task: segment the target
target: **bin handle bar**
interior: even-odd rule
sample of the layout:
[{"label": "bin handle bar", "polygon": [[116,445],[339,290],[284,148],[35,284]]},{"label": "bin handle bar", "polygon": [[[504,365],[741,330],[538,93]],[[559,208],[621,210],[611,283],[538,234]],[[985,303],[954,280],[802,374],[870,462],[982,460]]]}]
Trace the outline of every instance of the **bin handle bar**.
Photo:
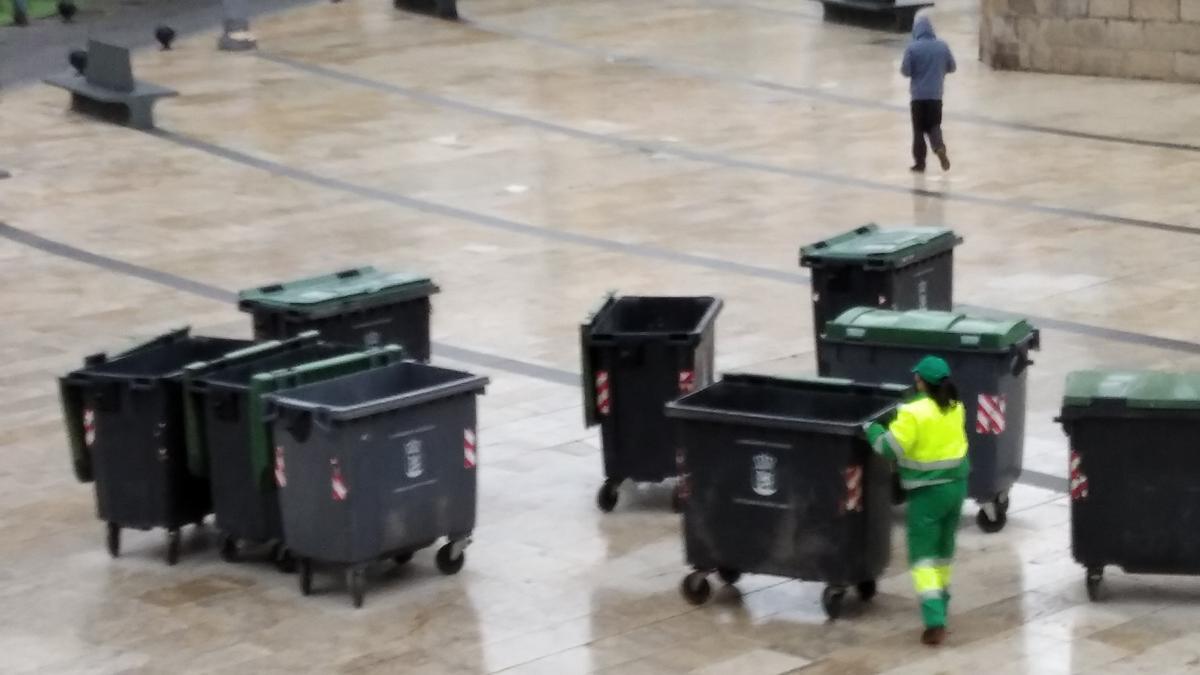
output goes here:
[{"label": "bin handle bar", "polygon": [[154,389],[155,385],[154,379],[146,378],[135,378],[129,381],[129,387],[131,390],[146,391]]}]

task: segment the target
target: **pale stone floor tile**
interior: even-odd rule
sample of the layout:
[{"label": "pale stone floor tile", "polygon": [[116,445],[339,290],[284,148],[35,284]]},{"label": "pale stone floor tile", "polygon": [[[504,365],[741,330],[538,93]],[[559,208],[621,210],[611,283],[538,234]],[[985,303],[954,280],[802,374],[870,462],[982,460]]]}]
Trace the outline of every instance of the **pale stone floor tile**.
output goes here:
[{"label": "pale stone floor tile", "polygon": [[756,649],[723,661],[695,669],[691,671],[697,675],[778,675],[798,668],[802,668],[810,662],[804,659],[774,651],[762,649]]}]

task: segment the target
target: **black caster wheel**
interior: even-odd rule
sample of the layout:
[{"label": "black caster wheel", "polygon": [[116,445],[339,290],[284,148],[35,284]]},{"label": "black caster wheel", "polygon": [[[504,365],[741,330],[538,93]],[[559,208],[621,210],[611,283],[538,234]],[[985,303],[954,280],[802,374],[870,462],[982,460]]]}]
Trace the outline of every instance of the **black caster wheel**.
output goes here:
[{"label": "black caster wheel", "polygon": [[990,505],[995,513],[995,518],[989,516],[986,509],[982,508],[978,511],[976,518],[977,524],[982,531],[986,533],[996,533],[1001,531],[1005,527],[1007,520],[1007,500],[1002,501],[998,499],[993,501]]},{"label": "black caster wheel", "polygon": [[602,512],[609,513],[614,509],[618,502],[619,495],[618,491],[620,483],[615,481],[605,481],[600,488],[597,495],[597,506]]},{"label": "black caster wheel", "polygon": [[409,563],[413,558],[413,552],[406,552],[393,556],[393,560],[397,566],[403,566]]},{"label": "black caster wheel", "polygon": [[742,575],[740,571],[728,568],[718,568],[717,572],[719,577],[725,584],[730,585],[736,584],[740,579]]},{"label": "black caster wheel", "polygon": [[121,529],[119,525],[111,523],[107,523],[106,540],[107,550],[112,558],[116,558],[120,556]]},{"label": "black caster wheel", "polygon": [[1101,585],[1103,578],[1103,568],[1088,568],[1086,575],[1086,586],[1088,598],[1092,602],[1099,602],[1102,598],[1101,589]]},{"label": "black caster wheel", "polygon": [[312,591],[312,576],[313,572],[311,559],[302,558],[297,561],[297,568],[299,588],[302,595],[307,596],[311,595]]},{"label": "black caster wheel", "polygon": [[297,572],[297,561],[288,548],[281,543],[277,543],[272,548],[271,557],[278,571],[287,574],[291,574]]},{"label": "black caster wheel", "polygon": [[440,572],[446,575],[453,575],[458,573],[462,568],[465,562],[465,552],[460,552],[456,558],[452,558],[453,549],[453,545],[448,543],[442,546],[438,551],[436,555],[436,565]]},{"label": "black caster wheel", "polygon": [[858,583],[856,589],[860,598],[865,602],[869,602],[877,595],[877,584],[876,580],[869,580]]},{"label": "black caster wheel", "polygon": [[231,563],[239,561],[238,541],[233,537],[223,533],[219,539],[219,554],[222,560]]},{"label": "black caster wheel", "polygon": [[181,540],[181,532],[177,529],[170,529],[167,534],[167,542],[166,561],[168,565],[173,566],[178,562],[180,556]]},{"label": "black caster wheel", "polygon": [[365,568],[349,568],[346,573],[346,580],[354,608],[361,608],[364,602],[366,582]]},{"label": "black caster wheel", "polygon": [[828,586],[824,589],[822,595],[822,606],[828,618],[832,621],[840,617],[846,592],[844,588]]},{"label": "black caster wheel", "polygon": [[711,595],[711,586],[708,580],[706,572],[694,571],[686,576],[683,580],[680,587],[681,593],[688,603],[698,606],[703,604],[708,600]]}]

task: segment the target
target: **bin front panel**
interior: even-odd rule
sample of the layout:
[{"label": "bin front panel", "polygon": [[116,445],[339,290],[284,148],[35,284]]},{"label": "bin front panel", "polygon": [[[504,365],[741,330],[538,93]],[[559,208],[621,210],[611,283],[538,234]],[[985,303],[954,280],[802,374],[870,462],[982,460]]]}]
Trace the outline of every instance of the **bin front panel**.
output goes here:
[{"label": "bin front panel", "polygon": [[856,438],[685,420],[681,421],[689,494],[685,514],[685,543],[688,563],[702,569],[729,568],[744,572],[770,574],[840,585],[878,578],[889,556],[889,469],[870,453],[865,441]]},{"label": "bin front panel", "polygon": [[251,463],[248,395],[245,391],[239,392],[222,389],[208,392],[204,417],[205,433],[209,445],[210,475],[214,510],[218,528],[236,538],[258,542],[276,541],[282,538],[282,528],[277,497],[273,489],[264,489],[253,473]]},{"label": "bin front panel", "polygon": [[290,422],[286,413],[275,424],[275,440],[283,449],[287,482],[279,489],[287,544],[300,555],[330,562],[357,563],[424,547],[443,535],[456,539],[469,535],[475,524],[477,453],[475,394],[451,397],[381,415],[334,424],[328,429],[314,427],[305,441],[288,429]]},{"label": "bin front panel", "polygon": [[91,450],[95,471],[98,514],[101,519],[127,527],[142,529],[157,527],[177,528],[200,520],[212,509],[207,481],[193,476],[188,472],[182,408],[182,393],[177,383],[161,381],[149,389],[131,389],[126,382],[100,381],[85,393],[85,406],[94,411],[95,435]]},{"label": "bin front panel", "polygon": [[1072,481],[1072,547],[1075,560],[1086,566],[1118,565],[1130,573],[1200,574],[1200,540],[1191,535],[1200,530],[1200,458],[1195,440],[1200,434],[1200,420],[1172,417],[1169,413],[1149,414],[1141,418],[1134,416],[1075,419],[1066,423],[1073,458],[1080,460],[1069,465]]},{"label": "bin front panel", "polygon": [[410,358],[427,362],[431,356],[430,327],[431,302],[427,296],[395,303],[349,308],[343,313],[313,318],[303,314],[266,308],[255,309],[253,315],[255,339],[284,339],[311,330],[319,331],[323,340],[352,346],[374,347],[390,344],[400,344]]},{"label": "bin front panel", "polygon": [[936,350],[927,348],[826,342],[821,353],[828,375],[863,382],[911,383],[913,378],[911,369],[924,355],[933,354],[945,358],[950,365],[965,408],[971,467],[969,496],[980,501],[989,501],[1012,488],[1022,471],[1026,407],[1027,371],[1022,354]]},{"label": "bin front panel", "polygon": [[814,268],[812,280],[815,334],[819,337],[827,324],[851,308],[866,307],[893,310],[951,310],[953,305],[953,253],[946,252],[931,258],[916,261],[895,269],[864,269],[860,266],[838,265]]},{"label": "bin front panel", "polygon": [[614,480],[629,479],[642,482],[659,482],[677,475],[678,442],[675,427],[666,418],[663,411],[665,404],[692,390],[703,388],[712,382],[714,374],[714,337],[710,329],[695,347],[650,340],[638,343],[614,345],[600,348],[594,362],[596,371],[605,373],[607,391],[596,398],[608,401],[608,413],[600,415],[606,477]]}]

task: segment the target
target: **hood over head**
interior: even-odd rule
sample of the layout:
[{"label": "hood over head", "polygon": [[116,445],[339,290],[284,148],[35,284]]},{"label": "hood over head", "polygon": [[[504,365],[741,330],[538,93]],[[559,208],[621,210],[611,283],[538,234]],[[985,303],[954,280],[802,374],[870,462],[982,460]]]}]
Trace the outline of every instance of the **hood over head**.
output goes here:
[{"label": "hood over head", "polygon": [[914,39],[931,39],[936,37],[933,25],[930,19],[926,15],[922,14],[917,16],[914,22],[912,35]]}]

